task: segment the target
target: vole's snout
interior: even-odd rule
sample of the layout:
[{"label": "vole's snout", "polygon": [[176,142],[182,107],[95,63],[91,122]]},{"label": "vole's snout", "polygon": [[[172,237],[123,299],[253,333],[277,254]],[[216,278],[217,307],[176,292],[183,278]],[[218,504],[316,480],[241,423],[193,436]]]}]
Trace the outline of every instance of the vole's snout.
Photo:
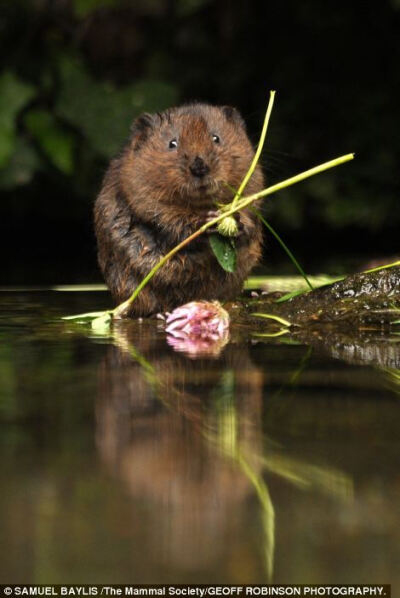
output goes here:
[{"label": "vole's snout", "polygon": [[201,157],[197,156],[189,167],[191,174],[196,177],[201,178],[205,176],[210,172],[210,168],[209,167],[204,161]]}]

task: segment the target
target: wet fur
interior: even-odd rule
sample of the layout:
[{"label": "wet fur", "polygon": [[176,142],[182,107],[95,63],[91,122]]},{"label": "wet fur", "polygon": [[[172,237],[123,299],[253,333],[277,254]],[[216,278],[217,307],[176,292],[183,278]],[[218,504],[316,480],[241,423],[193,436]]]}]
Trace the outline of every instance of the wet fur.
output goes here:
[{"label": "wet fur", "polygon": [[[225,184],[238,188],[251,162],[254,152],[247,136],[242,118],[235,108],[193,104],[172,109],[157,115],[144,114],[134,122],[130,139],[120,156],[111,162],[95,205],[95,228],[98,245],[98,260],[105,279],[116,302],[120,303],[128,298],[140,281],[169,250],[205,223],[208,211],[216,208],[214,203],[229,203],[232,199],[232,193]],[[225,272],[219,265],[209,246],[207,235],[203,235],[177,254],[162,267],[132,305],[131,316],[145,316],[169,310],[188,301],[198,299],[232,300],[240,293],[244,280],[261,255],[261,232],[259,223],[251,213],[245,210],[240,213],[242,233],[236,241],[237,253],[237,270],[232,274]],[[264,185],[262,172],[258,167],[246,188],[246,195],[260,191]],[[204,179],[192,175],[190,167],[198,156],[209,166],[210,172]],[[177,149],[169,150],[169,141],[175,138],[179,141]],[[213,135],[219,135],[220,143],[213,142]]]}]

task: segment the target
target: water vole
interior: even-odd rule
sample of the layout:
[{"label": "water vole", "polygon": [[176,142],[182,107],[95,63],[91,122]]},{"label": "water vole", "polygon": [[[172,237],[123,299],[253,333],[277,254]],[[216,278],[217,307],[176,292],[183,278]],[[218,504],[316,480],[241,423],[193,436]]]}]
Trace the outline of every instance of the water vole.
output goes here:
[{"label": "water vole", "polygon": [[[219,107],[198,103],[169,109],[162,113],[141,115],[133,124],[130,139],[118,157],[112,161],[105,175],[101,190],[95,204],[95,229],[98,246],[98,260],[105,279],[116,302],[120,303],[129,297],[137,285],[163,255],[201,226],[209,217],[209,212],[216,209],[216,205],[232,201],[232,191],[228,188],[238,188],[252,160],[254,152],[247,135],[244,122],[236,108]],[[251,212],[242,209],[240,213],[240,236],[236,239],[237,267],[234,273],[225,272],[218,263],[210,248],[206,233],[191,243],[165,264],[143,290],[133,304],[129,315],[140,316],[168,310],[191,300],[206,299],[231,300],[240,293],[244,280],[261,255],[261,227]],[[246,188],[246,196],[264,188],[263,175],[258,166]]]}]

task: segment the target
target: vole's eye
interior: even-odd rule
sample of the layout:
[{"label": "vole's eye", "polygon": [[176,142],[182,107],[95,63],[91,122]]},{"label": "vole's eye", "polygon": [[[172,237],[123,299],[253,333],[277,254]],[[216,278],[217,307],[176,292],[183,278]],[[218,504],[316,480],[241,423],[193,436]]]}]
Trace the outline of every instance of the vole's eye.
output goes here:
[{"label": "vole's eye", "polygon": [[176,149],[178,147],[178,143],[176,139],[175,138],[173,139],[169,142],[169,149]]},{"label": "vole's eye", "polygon": [[219,142],[220,144],[220,139],[218,135],[214,134],[212,136],[214,143],[218,144]]}]

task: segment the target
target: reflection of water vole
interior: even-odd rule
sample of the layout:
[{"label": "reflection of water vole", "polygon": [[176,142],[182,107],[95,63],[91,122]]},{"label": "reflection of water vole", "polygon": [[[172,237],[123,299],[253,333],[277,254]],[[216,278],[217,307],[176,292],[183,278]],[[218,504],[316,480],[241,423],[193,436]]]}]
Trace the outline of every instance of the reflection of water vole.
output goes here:
[{"label": "reflection of water vole", "polygon": [[[99,264],[115,300],[121,302],[128,298],[136,286],[165,253],[206,222],[210,210],[216,209],[216,203],[228,203],[232,198],[232,192],[227,186],[238,188],[250,164],[254,153],[242,119],[236,109],[229,107],[216,107],[204,104],[193,104],[176,108],[154,115],[144,114],[134,122],[131,137],[120,156],[111,162],[95,205],[95,226],[98,243]],[[245,210],[240,213],[240,236],[236,239],[237,255],[237,267],[235,273],[227,273],[219,266],[204,235],[174,256],[155,276],[133,304],[131,315],[147,315],[159,311],[165,311],[193,299],[233,299],[241,290],[244,280],[259,258],[261,251],[261,232],[259,224],[251,213]],[[246,189],[246,195],[263,189],[263,175],[258,167]]]},{"label": "reflection of water vole", "polygon": [[[123,521],[124,530],[140,548],[145,569],[141,574],[146,579],[145,570],[150,571],[150,581],[155,571],[165,571],[166,579],[176,571],[187,580],[217,563],[217,578],[224,571],[236,570],[238,555],[252,563],[260,563],[256,543],[246,541],[249,530],[249,516],[258,523],[258,509],[254,507],[252,486],[235,461],[236,449],[238,454],[253,452],[258,455],[262,449],[262,401],[263,373],[252,365],[248,345],[229,344],[218,361],[209,357],[193,360],[171,350],[161,335],[157,334],[155,323],[118,322],[114,323],[114,345],[108,346],[99,368],[95,414],[96,428],[96,444],[100,460],[108,473],[116,478],[115,487],[122,491],[121,482],[131,498],[132,520]],[[259,470],[262,461],[258,459],[255,467]],[[232,454],[225,454],[229,447]]]}]

